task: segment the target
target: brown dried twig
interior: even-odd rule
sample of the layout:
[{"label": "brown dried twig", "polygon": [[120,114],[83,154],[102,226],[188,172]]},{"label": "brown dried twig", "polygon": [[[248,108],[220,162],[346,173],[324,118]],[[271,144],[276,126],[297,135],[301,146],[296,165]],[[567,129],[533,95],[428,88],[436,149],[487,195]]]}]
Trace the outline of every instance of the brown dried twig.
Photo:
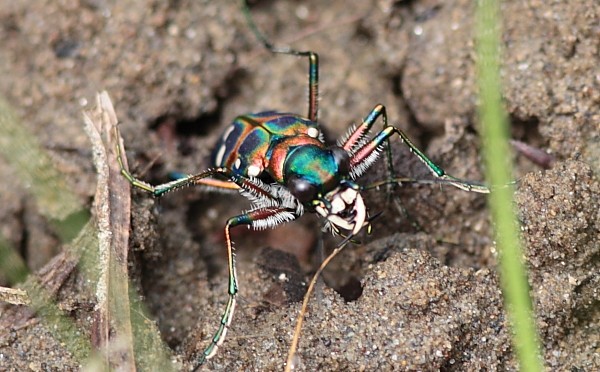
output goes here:
[{"label": "brown dried twig", "polygon": [[[118,123],[112,103],[106,91],[97,95],[97,106],[92,110],[84,111],[85,129],[92,143],[94,162],[98,174],[98,178],[94,204],[94,213],[97,221],[99,245],[98,262],[100,273],[96,288],[97,308],[95,328],[92,332],[94,346],[104,351],[105,364],[122,370],[135,371],[133,336],[130,314],[127,259],[130,224],[130,185],[121,175],[116,155],[113,150],[120,139],[115,138],[113,129]],[[118,350],[114,348],[118,344]]]}]

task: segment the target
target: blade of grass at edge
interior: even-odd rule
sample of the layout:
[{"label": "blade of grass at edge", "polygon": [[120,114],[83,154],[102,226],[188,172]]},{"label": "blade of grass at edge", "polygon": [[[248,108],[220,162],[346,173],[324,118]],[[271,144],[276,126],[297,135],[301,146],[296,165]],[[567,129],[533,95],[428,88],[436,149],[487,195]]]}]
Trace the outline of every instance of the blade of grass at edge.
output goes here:
[{"label": "blade of grass at edge", "polygon": [[500,274],[505,304],[513,331],[513,343],[520,366],[520,371],[543,371],[539,344],[529,291],[526,269],[523,261],[518,227],[513,199],[513,192],[508,137],[508,123],[502,104],[500,77],[500,2],[493,0],[479,0],[476,16],[477,62],[480,103],[479,114],[484,142],[484,150],[487,183],[494,188],[489,198],[499,257]]}]

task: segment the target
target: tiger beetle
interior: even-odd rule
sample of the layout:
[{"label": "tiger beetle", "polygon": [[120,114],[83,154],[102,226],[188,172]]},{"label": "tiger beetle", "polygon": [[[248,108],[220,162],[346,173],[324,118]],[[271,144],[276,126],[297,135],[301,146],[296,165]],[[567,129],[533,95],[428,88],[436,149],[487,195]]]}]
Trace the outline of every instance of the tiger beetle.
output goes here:
[{"label": "tiger beetle", "polygon": [[[431,181],[389,177],[386,181],[361,186],[357,181],[375,162],[392,136],[397,135],[413,154],[424,163],[437,179],[437,183],[446,183],[466,191],[488,193],[489,189],[483,185],[468,182],[449,175],[417,148],[401,130],[389,124],[385,107],[378,103],[358,126],[352,126],[345,135],[332,145],[326,145],[318,123],[318,56],[315,52],[274,47],[262,34],[254,23],[247,5],[242,1],[244,14],[251,30],[267,50],[273,53],[304,57],[309,61],[308,80],[309,95],[307,116],[271,111],[238,116],[224,131],[213,150],[211,158],[212,168],[200,173],[183,176],[176,180],[155,186],[134,177],[123,165],[121,146],[117,148],[121,174],[134,186],[158,197],[173,190],[196,185],[224,191],[237,190],[252,203],[250,210],[227,220],[224,228],[228,262],[228,299],[217,329],[210,342],[194,363],[195,369],[216,354],[218,348],[223,342],[233,317],[238,289],[235,260],[230,232],[232,227],[243,225],[259,230],[274,227],[297,219],[307,211],[315,213],[324,219],[326,227],[335,233],[345,235],[344,244],[364,228],[369,229],[371,219],[360,192],[385,184],[416,183],[435,183]],[[370,132],[378,118],[382,118],[383,128],[369,139]],[[388,164],[391,164],[391,152],[387,151]]]}]

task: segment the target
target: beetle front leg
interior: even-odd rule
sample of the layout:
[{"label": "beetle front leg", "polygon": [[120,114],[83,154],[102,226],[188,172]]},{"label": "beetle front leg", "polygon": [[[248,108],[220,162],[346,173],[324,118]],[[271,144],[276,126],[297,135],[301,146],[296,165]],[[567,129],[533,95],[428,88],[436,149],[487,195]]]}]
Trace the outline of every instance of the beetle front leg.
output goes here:
[{"label": "beetle front leg", "polygon": [[[381,116],[383,123],[383,127],[386,128],[389,126],[386,108],[381,104],[377,104],[363,120],[359,126],[355,128],[354,127],[343,137],[338,141],[338,145],[348,152],[351,155],[356,153],[364,144],[368,135],[377,119]],[[393,161],[390,143],[388,139],[385,139],[386,160],[386,164],[389,178],[394,178],[395,174],[393,166]],[[378,155],[381,148],[376,147],[377,152],[373,155]],[[353,172],[353,178],[359,177]]]},{"label": "beetle front leg", "polygon": [[384,144],[392,135],[397,134],[404,143],[408,146],[409,150],[421,160],[433,174],[437,178],[445,181],[455,187],[468,191],[482,193],[489,193],[490,189],[486,185],[477,184],[462,180],[446,173],[441,167],[437,165],[431,160],[411,142],[409,138],[400,130],[392,126],[387,126],[382,130],[371,140],[354,152],[350,159],[351,169],[357,169],[358,175],[363,174],[365,170],[369,168],[376,159]]},{"label": "beetle front leg", "polygon": [[385,106],[381,104],[377,104],[363,120],[361,124],[357,127],[352,127],[348,133],[338,141],[338,145],[348,152],[353,153],[363,144],[363,140],[367,137],[376,120],[381,116],[382,118],[384,127],[387,127],[387,114]]}]

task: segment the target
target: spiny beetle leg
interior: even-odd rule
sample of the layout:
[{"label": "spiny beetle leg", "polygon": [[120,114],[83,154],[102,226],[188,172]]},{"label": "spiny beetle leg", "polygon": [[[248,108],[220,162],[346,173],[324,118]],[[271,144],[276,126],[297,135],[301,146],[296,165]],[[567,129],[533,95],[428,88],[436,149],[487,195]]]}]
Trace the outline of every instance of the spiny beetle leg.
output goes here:
[{"label": "spiny beetle leg", "polygon": [[[363,146],[374,124],[380,116],[382,119],[384,128],[389,127],[386,109],[382,104],[377,104],[363,120],[359,126],[350,130],[337,144],[352,155],[362,146]],[[388,175],[388,178],[392,178],[396,177],[393,166],[392,150],[388,139],[385,140],[386,154],[386,163]],[[362,168],[368,168],[375,159],[381,149],[380,146],[375,148],[376,153],[371,153],[372,156],[368,164],[364,164],[360,167],[354,168],[357,170],[354,175],[355,178],[360,176],[365,169]]]},{"label": "spiny beetle leg", "polygon": [[228,287],[228,300],[224,311],[221,317],[219,326],[212,338],[210,343],[204,350],[197,360],[194,371],[198,369],[202,364],[215,355],[219,347],[223,342],[229,327],[233,318],[238,290],[238,286],[235,262],[235,255],[233,251],[233,244],[230,234],[230,229],[235,226],[246,225],[255,226],[264,220],[267,225],[272,221],[286,222],[289,221],[290,216],[294,216],[293,210],[289,208],[277,207],[270,207],[257,209],[231,218],[227,221],[225,228],[225,236],[227,249],[229,282]]},{"label": "spiny beetle leg", "polygon": [[431,160],[411,142],[409,138],[400,130],[392,126],[387,126],[381,131],[371,140],[365,144],[352,155],[350,162],[352,167],[356,167],[360,169],[370,166],[372,161],[372,154],[378,152],[385,141],[389,139],[392,135],[397,134],[408,147],[411,152],[418,157],[437,178],[443,180],[456,187],[466,191],[482,193],[490,193],[489,187],[482,185],[473,183],[459,179],[448,174]]},{"label": "spiny beetle leg", "polygon": [[314,122],[318,122],[318,81],[319,77],[318,70],[318,55],[311,51],[299,51],[286,47],[275,47],[260,31],[256,25],[251,15],[246,1],[242,0],[242,9],[249,26],[256,37],[266,49],[273,53],[292,55],[303,57],[307,57],[309,60],[309,67],[308,71],[309,81],[308,85],[309,91],[309,97],[307,118]]},{"label": "spiny beetle leg", "polygon": [[[222,181],[210,178],[214,176],[230,177],[231,172],[225,168],[213,168],[197,174],[184,176],[175,180],[165,183],[157,185],[153,185],[137,178],[125,167],[123,159],[124,155],[120,141],[116,141],[116,152],[121,174],[129,181],[131,185],[150,193],[154,196],[158,197],[168,192],[181,188],[196,185],[201,185],[225,188],[237,188],[237,186],[228,186],[226,181]],[[121,138],[118,126],[114,126],[116,138]]]}]

